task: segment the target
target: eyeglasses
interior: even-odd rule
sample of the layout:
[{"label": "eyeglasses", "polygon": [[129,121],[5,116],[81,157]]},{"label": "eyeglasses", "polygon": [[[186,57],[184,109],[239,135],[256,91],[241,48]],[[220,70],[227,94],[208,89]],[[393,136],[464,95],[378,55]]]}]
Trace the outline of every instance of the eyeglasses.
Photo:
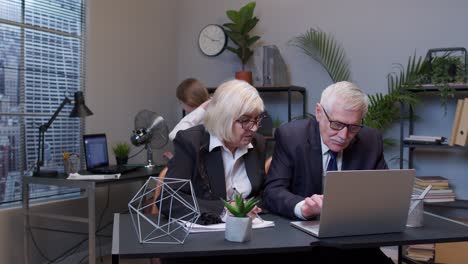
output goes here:
[{"label": "eyeglasses", "polygon": [[252,129],[255,125],[257,128],[257,129],[261,127],[260,123],[265,117],[265,115],[261,114],[263,115],[260,115],[254,119],[246,118],[247,117],[242,117],[239,119],[235,120],[235,122],[237,122],[241,125],[244,130],[252,130]]},{"label": "eyeglasses", "polygon": [[359,132],[363,125],[346,124],[341,122],[337,121],[330,120],[330,119],[324,107],[321,105],[322,108],[330,124],[330,128],[331,128],[336,131],[339,131],[346,127],[347,127],[349,132],[351,133],[355,133]]}]

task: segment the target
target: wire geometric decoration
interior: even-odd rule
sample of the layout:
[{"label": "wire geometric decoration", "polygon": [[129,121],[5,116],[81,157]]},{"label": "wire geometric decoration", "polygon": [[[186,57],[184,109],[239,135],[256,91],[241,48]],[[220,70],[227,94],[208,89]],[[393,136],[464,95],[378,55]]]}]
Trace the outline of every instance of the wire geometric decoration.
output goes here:
[{"label": "wire geometric decoration", "polygon": [[[186,180],[171,178],[166,178],[162,180],[157,177],[150,177],[134,196],[128,204],[130,214],[138,239],[140,243],[183,244],[194,224],[198,220],[200,213],[194,191],[190,180]],[[150,208],[155,204],[160,211],[155,215],[145,214],[144,210]],[[179,213],[184,211],[184,215],[177,217],[173,217],[173,207],[178,207]],[[184,196],[181,196],[181,189],[184,189]],[[160,193],[160,195],[154,199],[154,194]],[[144,203],[149,196],[150,203]],[[160,213],[165,211],[166,215]],[[180,220],[185,221],[182,224]]]}]

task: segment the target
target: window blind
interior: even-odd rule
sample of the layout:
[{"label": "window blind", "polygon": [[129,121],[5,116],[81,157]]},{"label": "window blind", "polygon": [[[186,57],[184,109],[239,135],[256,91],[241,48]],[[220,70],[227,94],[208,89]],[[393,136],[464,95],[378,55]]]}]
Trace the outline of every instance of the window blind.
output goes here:
[{"label": "window blind", "polygon": [[[0,204],[21,200],[21,175],[31,176],[37,159],[38,133],[39,126],[47,122],[66,96],[72,99],[75,91],[84,90],[85,75],[84,62],[84,51],[86,22],[86,0],[0,0]],[[63,172],[63,160],[62,156],[63,152],[81,154],[81,138],[84,128],[84,120],[68,117],[72,106],[67,105],[45,134],[45,143],[44,168]],[[41,197],[70,192],[70,189],[48,186],[39,185],[31,187],[31,197]]]}]

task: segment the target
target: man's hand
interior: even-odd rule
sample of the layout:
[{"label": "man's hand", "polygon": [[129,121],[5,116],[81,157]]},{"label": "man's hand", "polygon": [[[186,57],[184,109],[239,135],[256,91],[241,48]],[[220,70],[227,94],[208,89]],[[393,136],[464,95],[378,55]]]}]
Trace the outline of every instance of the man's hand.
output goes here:
[{"label": "man's hand", "polygon": [[323,199],[323,195],[319,195],[315,194],[310,197],[308,197],[304,199],[304,203],[301,208],[301,210],[302,216],[308,219],[313,217],[319,215],[321,211]]}]

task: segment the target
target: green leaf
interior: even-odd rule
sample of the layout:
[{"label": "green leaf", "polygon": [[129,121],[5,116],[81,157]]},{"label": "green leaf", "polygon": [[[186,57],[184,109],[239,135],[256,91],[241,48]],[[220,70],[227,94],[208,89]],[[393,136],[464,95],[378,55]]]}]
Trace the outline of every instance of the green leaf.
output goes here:
[{"label": "green leaf", "polygon": [[238,11],[232,10],[228,10],[226,13],[226,14],[230,20],[234,22],[235,24],[239,24],[240,20],[240,15]]},{"label": "green leaf", "polygon": [[345,81],[349,81],[351,74],[348,59],[346,58],[344,49],[340,46],[333,36],[319,30],[312,28],[305,33],[294,38],[288,43],[299,48],[307,55],[322,65],[329,75],[333,82]]},{"label": "green leaf", "polygon": [[251,198],[246,201],[243,199],[241,195],[236,194],[235,196],[234,194],[234,204],[232,204],[222,199],[223,203],[226,208],[233,216],[240,217],[244,217],[258,204],[259,200],[254,198]]}]

